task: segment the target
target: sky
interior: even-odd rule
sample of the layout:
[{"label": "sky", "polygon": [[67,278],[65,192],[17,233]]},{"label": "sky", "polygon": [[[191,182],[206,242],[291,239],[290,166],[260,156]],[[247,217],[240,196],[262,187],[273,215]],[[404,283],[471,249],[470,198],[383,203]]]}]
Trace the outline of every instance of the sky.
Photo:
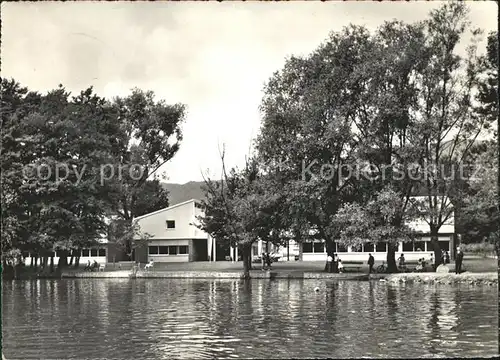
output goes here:
[{"label": "sky", "polygon": [[[439,6],[440,2],[332,2],[75,2],[44,2],[2,3],[2,77],[13,78],[32,90],[46,92],[62,84],[74,94],[92,85],[98,94],[107,98],[128,95],[133,87],[154,91],[158,100],[162,99],[169,103],[184,103],[187,107],[187,116],[183,128],[184,140],[175,158],[163,167],[168,182],[179,183],[203,180],[202,173],[215,178],[220,176],[221,162],[218,150],[225,144],[226,166],[242,166],[260,126],[261,117],[258,109],[266,81],[284,65],[286,58],[292,55],[307,55],[323,42],[331,31],[338,31],[350,23],[364,25],[373,30],[385,21],[395,19],[412,22],[425,19],[431,9]],[[469,2],[471,22],[487,32],[497,29],[497,6],[494,1]]]}]

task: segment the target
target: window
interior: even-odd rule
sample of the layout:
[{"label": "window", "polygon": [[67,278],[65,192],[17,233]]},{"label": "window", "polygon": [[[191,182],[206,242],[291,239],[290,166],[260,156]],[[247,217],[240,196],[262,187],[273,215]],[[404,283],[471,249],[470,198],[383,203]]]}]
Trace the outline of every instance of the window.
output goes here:
[{"label": "window", "polygon": [[303,245],[303,253],[312,253],[313,251],[313,244],[310,242],[304,242]]},{"label": "window", "polygon": [[347,247],[343,244],[339,244],[341,243],[337,244],[337,252],[339,253],[343,252],[347,252]]},{"label": "window", "polygon": [[383,242],[378,242],[375,247],[377,253],[378,252],[386,252],[387,250],[387,243]]},{"label": "window", "polygon": [[175,221],[173,220],[167,220],[166,223],[167,229],[174,229],[175,227]]},{"label": "window", "polygon": [[168,249],[169,255],[177,255],[178,246],[169,246],[169,251]]},{"label": "window", "polygon": [[313,245],[313,252],[316,253],[323,253],[325,248],[325,244],[322,242],[314,242]]},{"label": "window", "polygon": [[415,247],[415,251],[425,251],[425,242],[423,241],[417,241],[413,244],[415,244],[414,249]]},{"label": "window", "polygon": [[403,252],[413,252],[414,249],[413,246],[414,245],[412,241],[408,241],[410,242],[403,242]]},{"label": "window", "polygon": [[[188,246],[186,245],[182,245],[184,246],[179,246],[179,254],[187,254],[189,253],[188,248]],[[257,249],[258,251],[258,248]]]},{"label": "window", "polygon": [[89,249],[83,249],[82,252],[82,257],[89,257]]},{"label": "window", "polygon": [[169,247],[167,246],[159,246],[159,254],[164,255],[168,255],[169,253]]},{"label": "window", "polygon": [[439,245],[440,249],[446,251],[450,251],[449,248],[449,243],[451,242],[447,241],[439,241]]},{"label": "window", "polygon": [[363,248],[364,252],[374,252],[374,244],[372,243],[365,243]]},{"label": "window", "polygon": [[149,255],[157,255],[158,253],[158,246],[150,246],[149,245],[148,250]]},{"label": "window", "polygon": [[98,256],[102,256],[100,257],[106,256],[106,249],[102,248],[98,249]]},{"label": "window", "polygon": [[91,257],[96,257],[98,253],[97,249],[91,249]]}]

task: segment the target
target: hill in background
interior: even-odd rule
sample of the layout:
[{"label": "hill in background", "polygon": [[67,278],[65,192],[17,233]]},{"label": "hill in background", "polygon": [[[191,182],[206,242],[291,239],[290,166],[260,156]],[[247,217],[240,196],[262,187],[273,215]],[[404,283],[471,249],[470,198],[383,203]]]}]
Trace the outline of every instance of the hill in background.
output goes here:
[{"label": "hill in background", "polygon": [[204,200],[205,196],[202,187],[205,183],[203,181],[195,182],[197,181],[192,181],[184,184],[166,183],[162,183],[162,185],[169,193],[168,197],[169,199],[169,206],[175,205],[192,199]]}]

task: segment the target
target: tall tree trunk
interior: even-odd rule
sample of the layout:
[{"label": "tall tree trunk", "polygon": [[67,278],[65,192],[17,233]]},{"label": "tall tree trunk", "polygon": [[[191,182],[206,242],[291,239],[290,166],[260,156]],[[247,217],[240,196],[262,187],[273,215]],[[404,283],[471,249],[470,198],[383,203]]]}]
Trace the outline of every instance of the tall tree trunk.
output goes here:
[{"label": "tall tree trunk", "polygon": [[[252,255],[251,250],[249,255],[248,255],[246,260],[248,263],[247,265],[249,270],[253,270],[252,265]],[[249,248],[252,249],[252,247]]]},{"label": "tall tree trunk", "polygon": [[61,250],[60,253],[60,255],[58,263],[58,268],[62,269],[68,266],[67,255],[68,257],[68,251],[66,250]]},{"label": "tall tree trunk", "polygon": [[431,243],[430,241],[434,254],[434,264],[432,264],[432,267],[434,271],[436,270],[438,262],[441,258],[441,252],[439,244],[438,230],[435,226],[431,226]]},{"label": "tall tree trunk", "polygon": [[387,246],[387,259],[386,257],[387,263],[387,272],[390,273],[396,273],[398,270],[396,262],[396,253],[398,245],[396,242],[396,244],[392,243],[388,243]]},{"label": "tall tree trunk", "polygon": [[54,257],[52,254],[50,257],[50,272],[53,273],[54,271]]},{"label": "tall tree trunk", "polygon": [[81,248],[78,253],[77,251],[77,253],[75,259],[75,263],[74,267],[77,268],[79,267],[80,260]]},{"label": "tall tree trunk", "polygon": [[74,258],[75,252],[74,250],[71,250],[71,254],[68,265],[69,266],[73,265]]},{"label": "tall tree trunk", "polygon": [[[497,235],[495,241],[495,250],[497,257],[497,271],[499,281],[500,279],[500,230],[499,230],[496,235]],[[499,188],[499,192],[500,194],[500,190]]]},{"label": "tall tree trunk", "polygon": [[126,241],[125,246],[125,250],[128,261],[133,261],[132,246],[131,241],[127,240]]},{"label": "tall tree trunk", "polygon": [[39,258],[37,254],[36,254],[34,258],[34,265],[36,269],[38,266],[38,262]]},{"label": "tall tree trunk", "polygon": [[48,257],[45,253],[43,256],[42,265],[42,269],[45,269],[47,267],[48,263]]},{"label": "tall tree trunk", "polygon": [[35,257],[31,256],[30,263],[30,268],[33,268],[34,264],[34,258]]},{"label": "tall tree trunk", "polygon": [[251,251],[251,244],[249,248],[249,246],[245,244],[242,248],[243,256],[244,273],[243,276],[244,279],[249,279],[250,277],[250,270],[248,258],[250,257]]},{"label": "tall tree trunk", "polygon": [[328,256],[334,257],[335,242],[333,241],[325,241],[325,243],[327,259],[325,259],[325,264],[324,271],[327,272],[328,270]]}]

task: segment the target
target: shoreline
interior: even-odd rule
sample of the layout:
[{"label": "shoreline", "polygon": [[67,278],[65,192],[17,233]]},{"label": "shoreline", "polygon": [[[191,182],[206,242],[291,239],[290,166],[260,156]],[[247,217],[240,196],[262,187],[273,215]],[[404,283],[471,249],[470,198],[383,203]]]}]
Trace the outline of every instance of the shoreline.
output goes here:
[{"label": "shoreline", "polygon": [[[239,279],[243,278],[243,272],[239,271],[230,272],[228,271],[151,271],[147,272],[141,271],[134,274],[129,271],[115,271],[111,272],[63,272],[60,278],[120,278],[143,279],[156,279],[160,278],[171,279],[184,279],[188,278],[207,279]],[[369,275],[365,273],[351,273],[337,274],[317,272],[291,272],[269,271],[256,271],[250,273],[250,279],[328,279],[351,280],[369,280]],[[373,274],[371,278],[378,279],[386,277],[389,274]]]},{"label": "shoreline", "polygon": [[[461,283],[476,285],[482,284],[491,286],[498,283],[498,274],[494,272],[473,273],[465,272],[459,275],[452,273],[408,273],[386,274],[350,273],[337,274],[318,272],[304,272],[256,271],[250,273],[250,279],[328,279],[332,280],[373,281],[384,281],[390,284],[408,283],[439,284],[444,284],[451,285]],[[59,278],[122,278],[137,279],[184,279],[188,278],[203,279],[240,279],[244,276],[242,272],[200,271],[155,271],[147,272],[141,271],[134,274],[129,271],[114,271],[112,272],[63,272]]]},{"label": "shoreline", "polygon": [[408,283],[439,284],[444,284],[448,285],[459,284],[482,285],[487,285],[492,286],[498,283],[498,272],[489,272],[477,273],[465,272],[460,274],[450,273],[408,273],[390,274],[386,279],[387,282],[391,284]]}]

